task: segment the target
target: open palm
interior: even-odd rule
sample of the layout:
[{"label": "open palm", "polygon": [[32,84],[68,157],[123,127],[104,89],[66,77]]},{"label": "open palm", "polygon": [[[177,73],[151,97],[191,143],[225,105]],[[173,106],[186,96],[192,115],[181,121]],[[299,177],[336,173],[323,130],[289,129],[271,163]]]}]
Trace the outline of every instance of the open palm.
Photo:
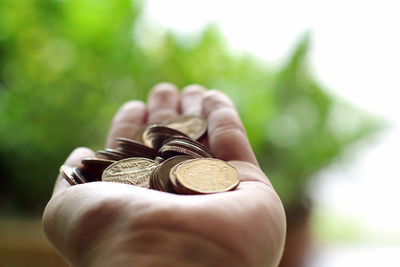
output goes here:
[{"label": "open palm", "polygon": [[[122,106],[115,116],[112,123],[107,143],[107,147],[115,147],[115,137],[131,137],[137,129],[147,123],[162,122],[178,115],[202,115],[208,120],[208,145],[216,157],[227,161],[239,170],[241,183],[235,191],[205,195],[178,195],[141,188],[123,184],[99,182],[71,186],[59,176],[53,194],[44,212],[43,225],[48,238],[66,260],[76,266],[277,266],[283,250],[286,226],[283,208],[280,200],[264,173],[260,169],[249,143],[240,119],[231,101],[219,91],[207,91],[199,86],[187,86],[181,96],[173,85],[164,83],[156,86],[150,94],[147,105],[139,101],[131,101]],[[85,148],[78,148],[67,158],[66,165],[79,166],[82,158],[94,156],[93,151]]]}]

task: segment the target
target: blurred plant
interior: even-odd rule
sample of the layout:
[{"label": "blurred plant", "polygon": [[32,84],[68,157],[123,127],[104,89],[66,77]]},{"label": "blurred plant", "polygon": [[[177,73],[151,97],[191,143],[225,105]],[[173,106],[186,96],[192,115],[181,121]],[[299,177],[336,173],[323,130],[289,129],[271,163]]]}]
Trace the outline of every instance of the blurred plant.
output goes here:
[{"label": "blurred plant", "polygon": [[26,0],[22,1],[2,0],[0,4],[0,167],[3,175],[0,181],[1,205],[3,210],[36,214],[41,211],[50,194],[58,168],[73,148],[77,146],[86,146],[96,149],[102,147],[110,119],[118,106],[129,99],[145,99],[149,89],[157,82],[168,81],[182,87],[187,84],[198,83],[223,90],[233,98],[242,116],[252,144],[261,163],[287,206],[301,194],[306,182],[316,172],[328,164],[348,146],[375,129],[371,120],[360,112],[342,104],[324,91],[309,73],[305,62],[309,39],[306,34],[286,64],[280,70],[271,70],[251,55],[235,55],[230,52],[217,27],[211,25],[197,38],[183,38],[170,33],[156,34],[140,19],[141,3],[129,0],[72,0],[64,1]]}]

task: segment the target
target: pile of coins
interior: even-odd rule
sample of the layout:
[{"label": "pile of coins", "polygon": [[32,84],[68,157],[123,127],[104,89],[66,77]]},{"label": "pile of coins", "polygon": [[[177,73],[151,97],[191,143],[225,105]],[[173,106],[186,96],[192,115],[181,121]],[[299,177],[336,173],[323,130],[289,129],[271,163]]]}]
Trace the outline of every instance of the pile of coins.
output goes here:
[{"label": "pile of coins", "polygon": [[235,189],[240,182],[238,171],[232,166],[224,161],[214,158],[210,150],[199,141],[204,135],[207,130],[207,124],[204,118],[195,116],[183,116],[163,124],[151,125],[139,129],[131,139],[125,138],[116,138],[117,149],[106,149],[97,151],[95,158],[82,158],[82,167],[73,168],[65,165],[61,166],[60,173],[71,185],[81,184],[89,182],[102,181],[123,183],[161,191],[179,194],[202,194],[223,192]]}]

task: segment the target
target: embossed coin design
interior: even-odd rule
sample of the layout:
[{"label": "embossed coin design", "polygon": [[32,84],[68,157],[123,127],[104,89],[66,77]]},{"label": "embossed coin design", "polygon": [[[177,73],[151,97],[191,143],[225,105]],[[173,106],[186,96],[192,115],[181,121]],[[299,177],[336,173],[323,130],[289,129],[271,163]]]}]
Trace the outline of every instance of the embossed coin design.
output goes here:
[{"label": "embossed coin design", "polygon": [[102,181],[122,183],[129,184],[146,188],[149,188],[149,180],[152,172],[158,165],[155,161],[145,158],[129,158],[118,161],[112,164],[104,170],[102,177]]},{"label": "embossed coin design", "polygon": [[205,119],[201,117],[197,116],[183,116],[176,119],[170,121],[166,123],[166,126],[184,133],[192,139],[194,140],[198,140],[205,133],[207,129],[207,123]]},{"label": "embossed coin design", "polygon": [[123,183],[178,194],[202,194],[228,191],[237,187],[239,180],[236,169],[230,165],[214,158],[209,148],[197,140],[203,136],[207,129],[207,123],[204,118],[195,116],[183,116],[159,125],[147,125],[138,130],[133,139],[117,137],[115,141],[117,148],[113,149],[107,148],[97,151],[95,158],[85,158],[81,160],[82,166],[73,168],[64,165],[60,168],[60,172],[70,185],[74,185],[99,181],[105,181]]},{"label": "embossed coin design", "polygon": [[238,185],[240,181],[237,169],[224,161],[218,159],[204,158],[199,159],[195,159],[183,162],[175,169],[176,180],[178,187],[181,186],[190,192],[200,194],[223,192],[235,189]]}]

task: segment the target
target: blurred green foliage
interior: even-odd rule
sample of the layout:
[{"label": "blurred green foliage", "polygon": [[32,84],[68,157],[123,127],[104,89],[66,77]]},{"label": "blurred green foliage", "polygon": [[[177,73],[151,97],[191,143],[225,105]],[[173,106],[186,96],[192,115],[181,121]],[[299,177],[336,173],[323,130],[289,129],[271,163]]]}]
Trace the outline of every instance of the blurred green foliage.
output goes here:
[{"label": "blurred green foliage", "polygon": [[280,69],[271,69],[251,55],[236,55],[230,52],[217,27],[211,25],[197,38],[183,38],[170,33],[155,35],[150,26],[140,22],[141,3],[129,0],[108,1],[104,0],[1,0],[0,5],[0,159],[1,177],[0,181],[1,209],[7,212],[35,214],[40,213],[49,197],[59,167],[71,150],[77,146],[87,146],[97,150],[103,146],[108,126],[113,114],[121,104],[129,99],[145,99],[148,91],[156,82],[169,81],[180,87],[195,83],[222,90],[232,97],[241,114],[253,147],[263,168],[269,176],[285,204],[289,205],[301,195],[304,185],[313,174],[328,164],[352,143],[374,130],[374,124],[368,117],[349,106],[341,103],[330,95],[314,79],[307,68],[306,59],[310,36],[305,35],[285,64]]}]

